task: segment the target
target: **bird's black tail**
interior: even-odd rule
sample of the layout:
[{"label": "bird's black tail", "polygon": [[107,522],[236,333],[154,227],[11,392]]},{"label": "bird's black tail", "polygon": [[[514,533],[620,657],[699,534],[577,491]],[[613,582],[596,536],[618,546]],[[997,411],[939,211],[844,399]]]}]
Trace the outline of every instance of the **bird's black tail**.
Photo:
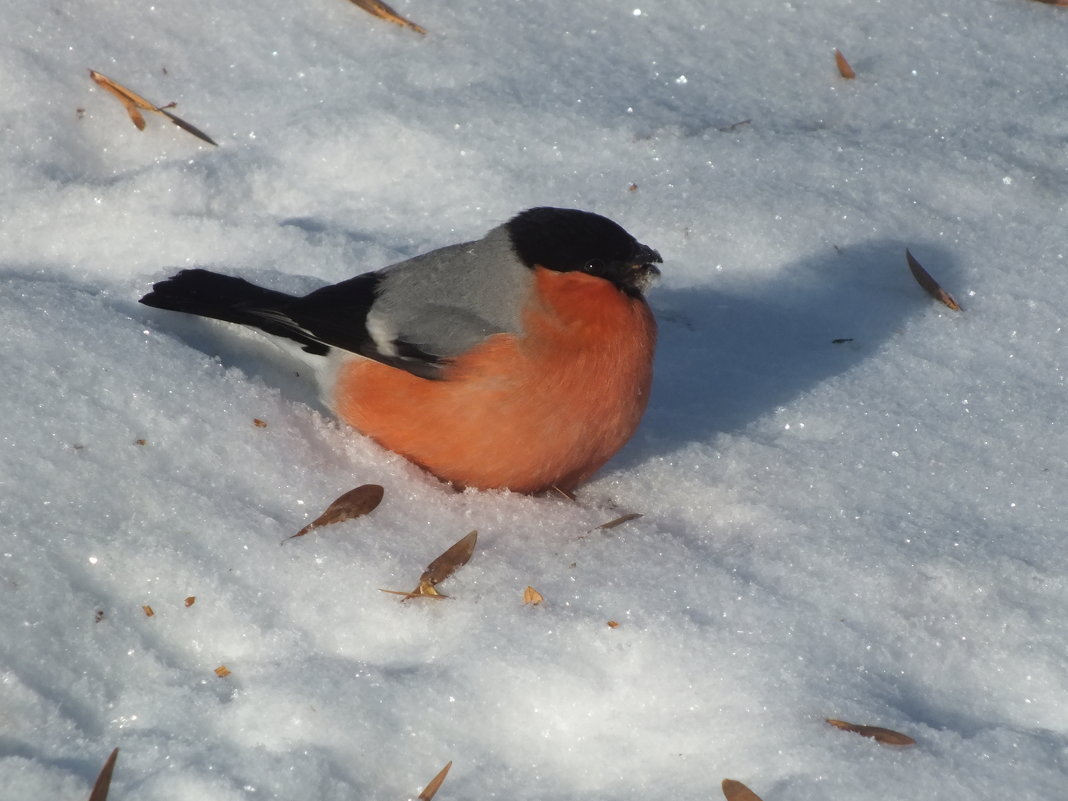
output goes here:
[{"label": "bird's black tail", "polygon": [[182,270],[167,280],[155,284],[151,292],[140,299],[141,303],[152,307],[192,314],[253,327],[270,334],[287,338],[299,343],[310,353],[325,354],[328,348],[291,319],[289,309],[298,298],[278,291],[262,288],[242,279],[224,275],[201,269]]}]

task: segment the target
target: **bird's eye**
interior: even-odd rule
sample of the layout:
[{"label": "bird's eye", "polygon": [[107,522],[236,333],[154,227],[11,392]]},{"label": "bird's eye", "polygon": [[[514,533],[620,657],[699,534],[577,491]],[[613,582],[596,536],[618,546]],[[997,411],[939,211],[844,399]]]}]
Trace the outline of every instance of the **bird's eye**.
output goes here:
[{"label": "bird's eye", "polygon": [[603,271],[604,263],[601,259],[592,259],[583,266],[583,271],[589,273],[596,274]]}]

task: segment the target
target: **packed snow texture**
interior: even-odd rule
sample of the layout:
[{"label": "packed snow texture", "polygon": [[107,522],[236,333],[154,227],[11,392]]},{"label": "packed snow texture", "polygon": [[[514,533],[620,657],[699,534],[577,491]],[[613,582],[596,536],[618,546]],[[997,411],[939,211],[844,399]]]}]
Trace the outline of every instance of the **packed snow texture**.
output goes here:
[{"label": "packed snow texture", "polygon": [[[84,799],[111,748],[120,747],[112,800],[409,799],[450,759],[455,763],[437,799],[690,799],[718,797],[722,778],[740,779],[767,801],[881,801],[892,798],[1049,800],[1068,797],[1068,436],[1065,425],[1068,10],[1028,0],[804,0],[789,2],[393,2],[428,35],[376,20],[345,0],[5,1],[0,51],[0,578],[0,799]],[[572,501],[450,489],[330,418],[281,350],[232,328],[138,305],[151,282],[201,264],[285,291],[304,291],[481,233],[535,204],[585,208],[611,217],[664,255],[663,282],[649,297],[661,327],[653,400],[638,435]],[[427,563],[473,528],[480,540],[472,561],[440,587],[450,600],[404,602],[378,589],[411,590]],[[94,68],[200,127],[220,144],[214,149],[152,112],[138,132],[118,100],[88,78]],[[374,513],[279,545],[345,491],[368,481],[386,487]],[[898,750],[826,725],[828,716],[905,732],[918,744]],[[935,302],[908,275],[905,247],[965,306],[958,314]],[[833,49],[849,58],[857,79],[839,77]],[[607,531],[595,528],[629,511],[644,516]],[[528,584],[546,597],[539,607],[521,604]]]}]

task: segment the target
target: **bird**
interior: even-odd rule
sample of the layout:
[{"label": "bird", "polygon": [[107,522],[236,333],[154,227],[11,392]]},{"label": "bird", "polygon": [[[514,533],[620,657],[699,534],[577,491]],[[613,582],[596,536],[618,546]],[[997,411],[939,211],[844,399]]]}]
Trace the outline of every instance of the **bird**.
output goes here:
[{"label": "bird", "polygon": [[247,326],[269,335],[312,364],[323,401],[340,420],[454,487],[536,494],[556,490],[569,495],[604,465],[633,435],[646,408],[651,388],[658,325],[644,295],[660,276],[661,256],[610,219],[589,211],[538,206],[524,210],[478,239],[448,246],[296,296],[201,268],[186,269],[154,285],[141,304]]}]

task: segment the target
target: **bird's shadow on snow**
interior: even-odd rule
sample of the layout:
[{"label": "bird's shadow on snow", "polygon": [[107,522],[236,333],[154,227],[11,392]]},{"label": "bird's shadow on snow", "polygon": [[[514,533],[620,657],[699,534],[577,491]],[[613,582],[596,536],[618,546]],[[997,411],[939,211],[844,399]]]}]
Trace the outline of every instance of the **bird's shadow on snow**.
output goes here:
[{"label": "bird's shadow on snow", "polygon": [[[644,422],[631,445],[614,462],[619,468],[675,452],[691,442],[708,441],[720,433],[737,432],[827,379],[875,356],[885,341],[899,332],[908,317],[926,311],[948,311],[923,291],[910,275],[905,258],[906,242],[881,239],[841,249],[829,249],[756,278],[741,292],[717,292],[714,277],[707,286],[687,289],[659,288],[650,296],[660,327],[653,391]],[[951,288],[958,270],[952,254],[936,244],[910,243],[913,254]]]},{"label": "bird's shadow on snow", "polygon": [[[878,239],[841,249],[827,249],[776,270],[765,270],[750,283],[731,280],[744,291],[717,291],[715,276],[706,285],[692,288],[657,287],[650,297],[660,328],[652,397],[642,425],[634,439],[609,466],[623,469],[675,452],[693,442],[707,442],[720,433],[736,432],[781,407],[800,394],[874,356],[885,341],[899,331],[906,319],[918,313],[947,311],[921,289],[909,273],[904,254],[906,246],[952,290],[958,270],[953,254],[937,244]],[[268,386],[279,388],[283,396],[329,415],[305,366],[261,336],[219,323],[182,315],[159,316],[132,303],[125,310],[194,348]]]},{"label": "bird's shadow on snow", "polygon": [[[313,369],[294,355],[293,350],[281,346],[272,338],[252,329],[192,315],[164,312],[142,305],[130,298],[116,303],[121,311],[141,321],[153,331],[175,339],[215,360],[225,369],[236,369],[249,379],[278,390],[286,400],[305,404],[326,415],[331,414],[320,397]],[[283,276],[266,270],[263,274],[242,276],[256,283],[296,294],[309,292],[321,286],[321,281],[303,276]],[[162,270],[158,280],[176,273],[178,269]],[[147,283],[141,290],[147,293],[151,286]],[[234,274],[223,267],[219,271]]]}]

